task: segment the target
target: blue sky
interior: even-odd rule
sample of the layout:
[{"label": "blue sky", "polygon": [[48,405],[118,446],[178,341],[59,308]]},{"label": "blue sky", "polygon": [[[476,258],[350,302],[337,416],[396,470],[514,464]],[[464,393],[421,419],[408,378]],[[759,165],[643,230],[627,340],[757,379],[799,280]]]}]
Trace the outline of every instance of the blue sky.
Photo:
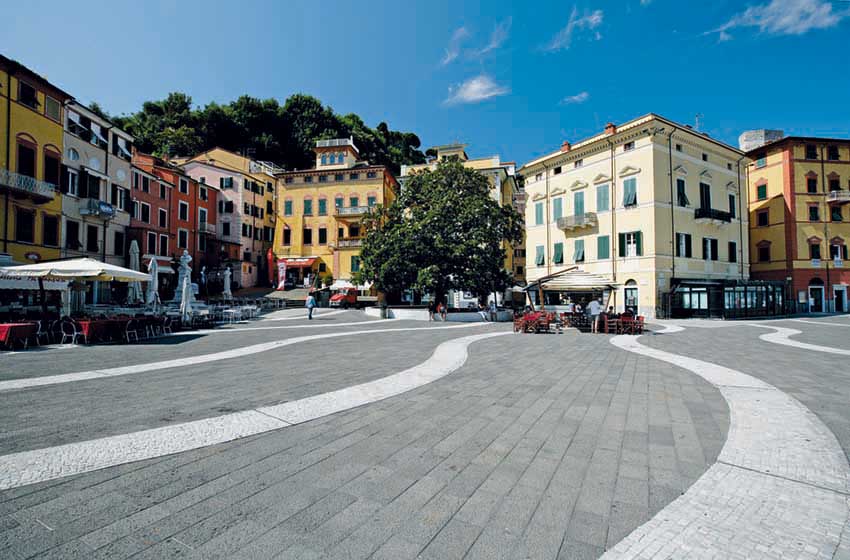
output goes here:
[{"label": "blue sky", "polygon": [[457,141],[469,143],[472,157],[497,153],[520,164],[557,148],[564,139],[574,142],[600,131],[607,121],[621,122],[652,111],[690,125],[699,113],[703,131],[733,144],[742,130],[765,127],[783,129],[788,134],[847,136],[850,129],[850,2],[818,0],[686,1],[679,0],[545,1],[538,2],[384,1],[346,2],[149,0],[145,2],[76,0],[73,4],[33,0],[4,6],[0,51],[40,72],[84,102],[97,101],[112,113],[131,112],[147,99],[159,99],[171,91],[186,91],[197,104],[228,101],[241,94],[282,99],[295,92],[311,93],[341,113],[356,112],[372,126],[385,119],[394,129],[415,131],[426,146]]}]

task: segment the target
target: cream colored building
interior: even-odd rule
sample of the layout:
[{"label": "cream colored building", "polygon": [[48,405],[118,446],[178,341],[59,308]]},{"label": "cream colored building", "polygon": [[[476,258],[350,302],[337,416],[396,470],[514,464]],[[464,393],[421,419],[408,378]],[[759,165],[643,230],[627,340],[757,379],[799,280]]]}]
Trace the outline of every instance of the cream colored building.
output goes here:
[{"label": "cream colored building", "polygon": [[[610,292],[544,292],[546,308],[601,295],[619,312],[629,307],[642,316],[724,316],[724,309],[735,299],[735,287],[748,283],[749,263],[744,172],[746,161],[742,151],[652,113],[620,125],[608,124],[602,133],[572,145],[565,141],[559,150],[525,164],[518,172],[525,178],[527,279],[529,283],[570,267],[600,276],[615,286]],[[539,292],[531,288],[528,294],[536,301]]]}]

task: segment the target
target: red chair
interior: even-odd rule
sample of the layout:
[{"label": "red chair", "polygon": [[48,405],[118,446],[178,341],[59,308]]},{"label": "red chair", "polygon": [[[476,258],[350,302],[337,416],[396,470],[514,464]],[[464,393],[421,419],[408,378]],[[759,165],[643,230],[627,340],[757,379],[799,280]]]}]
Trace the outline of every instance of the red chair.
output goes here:
[{"label": "red chair", "polygon": [[634,334],[635,330],[635,321],[633,317],[625,316],[620,318],[620,329],[623,334]]},{"label": "red chair", "polygon": [[638,316],[634,325],[634,329],[636,332],[636,334],[643,334],[645,323],[645,317],[643,316]]}]

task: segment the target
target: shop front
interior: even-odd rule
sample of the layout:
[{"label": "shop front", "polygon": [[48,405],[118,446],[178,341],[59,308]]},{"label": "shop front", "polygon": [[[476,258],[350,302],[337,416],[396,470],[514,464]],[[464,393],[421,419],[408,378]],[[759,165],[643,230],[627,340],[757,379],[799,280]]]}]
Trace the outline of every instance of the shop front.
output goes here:
[{"label": "shop front", "polygon": [[781,316],[789,313],[785,298],[786,284],[780,281],[746,280],[674,280],[672,291],[668,295],[671,318],[722,318],[729,319],[740,318]]}]

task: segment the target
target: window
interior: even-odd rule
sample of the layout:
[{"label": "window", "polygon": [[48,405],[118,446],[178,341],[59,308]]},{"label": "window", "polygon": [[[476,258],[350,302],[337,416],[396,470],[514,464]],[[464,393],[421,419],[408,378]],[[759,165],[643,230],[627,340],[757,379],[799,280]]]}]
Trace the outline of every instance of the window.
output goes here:
[{"label": "window", "polygon": [[328,176],[326,175],[320,175],[319,178],[319,182],[322,183],[326,183],[328,180]]},{"label": "window", "polygon": [[23,104],[35,109],[39,106],[36,89],[32,86],[23,81],[19,80],[19,88],[18,101]]},{"label": "window", "polygon": [[304,215],[308,215],[308,216],[312,215],[313,211],[312,206],[312,200],[310,199],[305,199],[303,202],[304,212],[303,210]]},{"label": "window", "polygon": [[734,194],[728,194],[729,209],[730,217],[735,220],[736,217],[736,199]]},{"label": "window", "polygon": [[201,251],[205,252],[207,248],[207,237],[204,235],[198,235],[197,237],[196,235],[198,242],[198,250]]},{"label": "window", "polygon": [[552,200],[553,216],[553,220],[557,220],[563,216],[563,198],[557,197]]},{"label": "window", "polygon": [[537,173],[535,176],[535,181],[541,181],[543,177],[543,174],[541,173]]},{"label": "window", "polygon": [[320,198],[318,201],[318,215],[322,216],[327,215],[327,200],[324,198]]},{"label": "window", "polygon": [[842,243],[831,243],[830,246],[830,259],[835,260],[847,260],[848,256],[848,250],[846,245]]},{"label": "window", "polygon": [[119,187],[113,184],[112,186],[111,199],[111,204],[121,210],[129,212],[131,209],[131,202],[129,194],[129,190]]},{"label": "window", "polygon": [[291,230],[287,228],[283,230],[283,245],[288,246],[292,245],[291,244]]},{"label": "window", "polygon": [[291,200],[285,200],[284,203],[284,215],[287,216],[292,216],[293,210],[293,201]]},{"label": "window", "polygon": [[68,148],[67,152],[67,156],[70,161],[79,161],[80,157],[79,153],[76,149],[72,148]]},{"label": "window", "polygon": [[359,225],[355,224],[353,224],[349,226],[349,233],[350,237],[355,238],[359,237],[360,236],[359,229]]},{"label": "window", "polygon": [[633,207],[637,205],[637,187],[635,178],[630,178],[625,180],[623,184],[624,194],[623,203],[624,207]]},{"label": "window", "polygon": [[756,168],[762,168],[766,166],[766,157],[761,157],[756,160]]},{"label": "window", "polygon": [[700,183],[699,186],[700,204],[700,208],[707,209],[711,209],[711,194],[710,185],[704,183]]},{"label": "window", "polygon": [[271,200],[267,200],[266,203],[266,214],[271,215],[273,212],[273,203]]},{"label": "window", "polygon": [[26,176],[36,178],[36,152],[33,147],[19,143],[18,146],[17,171],[18,173]]},{"label": "window", "polygon": [[340,164],[344,163],[345,158],[345,154],[344,152],[340,152],[337,157],[338,163]]},{"label": "window", "polygon": [[675,145],[675,149],[677,152],[681,152],[683,151],[683,147],[682,144],[678,143]]},{"label": "window", "polygon": [[189,244],[188,241],[188,231],[184,229],[179,229],[178,234],[177,245],[179,249],[187,249]]},{"label": "window", "polygon": [[287,177],[284,179],[284,183],[287,184],[292,184],[293,182],[293,178],[291,177]]},{"label": "window", "polygon": [[66,223],[65,248],[75,250],[79,249],[81,247],[80,238],[80,226],[79,222],[68,220]]},{"label": "window", "polygon": [[733,263],[737,263],[737,243],[731,240],[728,244],[728,262]]},{"label": "window", "polygon": [[340,196],[337,196],[334,203],[336,208],[342,208],[344,205],[344,198]]},{"label": "window", "polygon": [[159,227],[164,228],[168,227],[167,212],[165,209],[160,208],[158,211],[158,223]]},{"label": "window", "polygon": [[372,171],[368,172],[367,173],[367,178],[373,179],[376,178],[376,172]]},{"label": "window", "polygon": [[251,207],[248,202],[243,202],[243,214],[247,215],[251,215]]},{"label": "window", "polygon": [[600,212],[609,210],[610,199],[609,196],[609,185],[605,184],[597,187],[597,212]]},{"label": "window", "polygon": [[636,231],[637,232],[620,233],[618,237],[619,249],[619,257],[635,257],[643,255],[642,238],[642,232]]},{"label": "window", "polygon": [[601,260],[610,258],[610,237],[607,235],[602,235],[597,237],[597,259]]},{"label": "window", "polygon": [[819,214],[819,206],[815,205],[810,205],[808,208],[808,213],[809,221],[815,222],[820,221]]},{"label": "window", "polygon": [[817,185],[818,185],[816,176],[807,176],[807,193],[817,193]]},{"label": "window", "polygon": [[335,174],[334,176],[334,180],[337,181],[343,181],[344,179],[344,175],[340,173],[341,174]]},{"label": "window", "polygon": [[43,245],[53,247],[59,247],[59,221],[58,217],[50,215],[43,215],[42,223],[43,229]]},{"label": "window", "polygon": [[354,208],[359,206],[359,198],[355,196],[353,196],[349,198],[350,207]]},{"label": "window", "polygon": [[166,198],[166,187],[164,184],[160,183],[159,195],[160,199],[165,200]]},{"label": "window", "polygon": [[318,230],[318,244],[323,245],[327,244],[327,228],[325,227],[320,227]]},{"label": "window", "polygon": [[821,247],[819,242],[809,242],[810,255],[811,260],[817,260],[821,259]]},{"label": "window", "polygon": [[198,219],[200,226],[201,227],[203,227],[207,224],[208,214],[207,210],[204,208],[199,208],[198,211]]},{"label": "window", "polygon": [[343,227],[339,227],[338,230],[338,239],[343,239],[344,237],[344,229]]},{"label": "window", "polygon": [[578,239],[575,241],[574,262],[577,263],[584,262],[585,258],[584,245],[584,239]]},{"label": "window", "polygon": [[552,262],[555,264],[562,264],[563,262],[564,244],[562,242],[554,243],[554,249]]},{"label": "window", "polygon": [[68,168],[66,169],[67,177],[67,193],[73,196],[78,196],[79,192],[79,180],[78,171]]},{"label": "window", "polygon": [[829,192],[841,190],[840,183],[840,179],[837,177],[831,177],[828,182],[829,184]]},{"label": "window", "polygon": [[757,212],[756,216],[757,218],[757,226],[764,227],[769,225],[769,210],[762,210]]},{"label": "window", "polygon": [[703,238],[703,260],[710,260],[714,261],[718,260],[718,243],[717,239],[707,238]]},{"label": "window", "polygon": [[167,234],[160,234],[160,249],[159,254],[163,256],[168,255],[168,241],[169,239]]},{"label": "window", "polygon": [[273,242],[274,240],[274,228],[272,227],[264,226],[264,240],[269,242]]},{"label": "window", "polygon": [[199,198],[203,201],[207,201],[208,199],[208,192],[206,187],[199,187]]},{"label": "window", "polygon": [[818,159],[818,153],[817,146],[813,144],[807,144],[805,147],[805,159],[815,160]]},{"label": "window", "polygon": [[516,269],[516,275],[522,275],[523,273],[523,267],[521,266],[517,266]]},{"label": "window", "polygon": [[536,252],[535,263],[537,266],[541,266],[545,264],[544,247],[543,245],[536,245]]},{"label": "window", "polygon": [[125,253],[125,236],[124,232],[120,231],[114,231],[114,239],[113,254],[117,256],[123,256]]},{"label": "window", "polygon": [[835,222],[839,222],[843,220],[841,206],[837,205],[830,205],[830,219]]},{"label": "window", "polygon": [[732,163],[727,163],[727,170],[732,170]]},{"label": "window", "polygon": [[57,122],[61,122],[61,106],[59,102],[55,99],[49,96],[45,96],[45,115],[49,118]]},{"label": "window", "polygon": [[184,178],[180,178],[179,181],[179,191],[184,194],[188,194],[188,180]]},{"label": "window", "polygon": [[182,221],[189,221],[188,213],[189,215],[189,206],[187,202],[180,201],[178,207],[178,219]]},{"label": "window", "polygon": [[312,183],[313,181],[313,177],[311,176],[305,176],[304,179],[304,183]]},{"label": "window", "polygon": [[543,202],[537,202],[535,205],[535,225],[542,225],[544,220],[544,207]]},{"label": "window", "polygon": [[692,258],[692,238],[691,234],[683,233],[676,233],[676,257]]},{"label": "window", "polygon": [[579,159],[574,162],[574,168],[581,168],[583,165],[583,159]]},{"label": "window", "polygon": [[146,176],[142,175],[142,192],[151,192],[151,181],[149,177],[144,177]]},{"label": "window", "polygon": [[553,168],[553,175],[557,175],[561,174],[562,170],[562,167],[560,166]]},{"label": "window", "polygon": [[99,243],[99,228],[94,225],[87,225],[87,232],[86,247],[87,251],[95,253],[98,251]]},{"label": "window", "polygon": [[368,196],[367,199],[367,204],[370,208],[375,206],[376,204],[376,197],[374,196]]},{"label": "window", "polygon": [[359,174],[357,173],[350,173],[349,176],[349,180],[358,180],[359,178]]},{"label": "window", "polygon": [[706,153],[702,153],[702,161],[707,162],[708,160],[708,154]]},{"label": "window", "polygon": [[767,198],[767,184],[760,184],[762,185],[757,185],[757,200],[766,200]]},{"label": "window", "polygon": [[624,152],[633,150],[635,146],[634,140],[629,142],[625,143],[623,146],[623,150]]},{"label": "window", "polygon": [[584,192],[574,192],[574,216],[583,216],[585,212],[584,203]]},{"label": "window", "polygon": [[[138,172],[134,171],[133,174],[133,187],[136,191],[137,190],[139,189],[141,176]],[[78,160],[79,156],[77,156]]]},{"label": "window", "polygon": [[682,207],[686,207],[690,204],[686,193],[686,180],[677,177],[677,202],[678,206]]},{"label": "window", "polygon": [[229,222],[223,222],[222,225],[222,235],[226,236],[230,236],[231,234],[231,223]]},{"label": "window", "polygon": [[321,157],[321,165],[326,165],[327,163],[327,156],[326,154],[322,154]]},{"label": "window", "polygon": [[61,167],[59,154],[54,154],[45,150],[44,155],[44,181],[58,187],[60,183],[60,171]]},{"label": "window", "polygon": [[142,222],[146,223],[150,223],[150,205],[146,203],[142,202],[140,206],[141,213],[140,218]]},{"label": "window", "polygon": [[834,145],[827,146],[827,159],[832,161],[836,161],[840,159],[839,156],[839,151],[838,146]]},{"label": "window", "polygon": [[308,245],[312,245],[312,229],[308,228],[304,228],[303,231],[303,244]]},{"label": "window", "polygon": [[359,272],[360,270],[360,257],[358,256],[352,256],[351,259],[351,272]]},{"label": "window", "polygon": [[156,245],[157,237],[156,233],[152,232],[147,232],[148,253],[152,254],[156,254]]},{"label": "window", "polygon": [[766,244],[757,247],[757,255],[758,261],[763,263],[770,262],[771,259],[770,254],[770,244]]}]

